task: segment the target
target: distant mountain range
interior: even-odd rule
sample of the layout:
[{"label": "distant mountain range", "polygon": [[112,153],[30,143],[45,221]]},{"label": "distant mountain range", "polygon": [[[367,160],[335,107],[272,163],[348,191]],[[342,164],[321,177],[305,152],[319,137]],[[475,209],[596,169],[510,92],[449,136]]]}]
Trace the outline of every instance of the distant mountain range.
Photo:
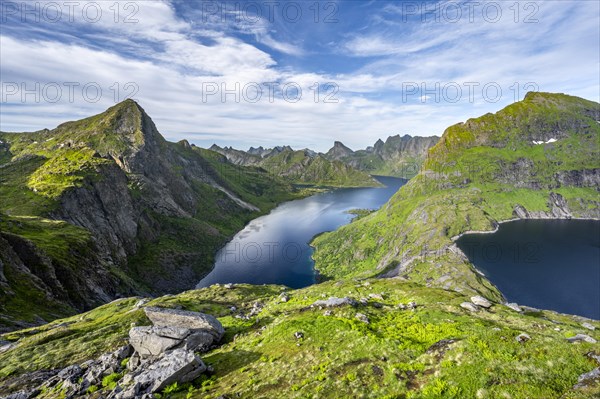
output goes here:
[{"label": "distant mountain range", "polygon": [[402,136],[396,135],[387,138],[385,142],[380,139],[373,145],[363,150],[353,151],[337,140],[333,147],[324,155],[328,159],[341,161],[355,168],[374,175],[383,175],[410,178],[417,174],[427,155],[428,150],[438,142],[439,136],[434,136],[422,137],[406,135]]},{"label": "distant mountain range", "polygon": [[386,141],[378,140],[374,145],[361,150],[354,151],[349,148],[339,141],[335,141],[333,147],[324,154],[308,149],[294,151],[290,146],[278,146],[273,148],[253,147],[246,151],[241,150],[230,147],[220,147],[215,144],[209,148],[226,156],[229,161],[237,165],[262,167],[268,171],[286,178],[295,183],[303,183],[338,186],[365,186],[372,185],[372,179],[368,178],[366,174],[392,176],[410,178],[417,174],[427,155],[427,151],[438,142],[439,137],[435,136],[425,137],[413,137],[409,135],[388,137]]},{"label": "distant mountain range", "polygon": [[210,149],[223,155],[233,164],[238,165],[260,167],[275,176],[285,179],[291,183],[335,187],[357,187],[376,186],[381,185],[368,174],[342,161],[328,159],[323,155],[307,149],[294,151],[290,146],[282,146],[269,149],[260,148],[250,148],[247,152],[228,147],[222,148],[214,144]]}]

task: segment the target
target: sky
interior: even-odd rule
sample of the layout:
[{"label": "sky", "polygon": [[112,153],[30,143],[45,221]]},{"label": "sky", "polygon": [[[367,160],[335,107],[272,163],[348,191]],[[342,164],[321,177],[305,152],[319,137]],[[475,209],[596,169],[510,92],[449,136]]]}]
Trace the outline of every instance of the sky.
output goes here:
[{"label": "sky", "polygon": [[153,119],[160,132],[170,141],[186,140],[206,148],[214,143],[241,148],[282,145],[326,151],[336,139],[357,150],[392,135],[441,135],[447,126],[500,109],[523,98],[527,91],[562,92],[600,102],[600,2],[596,1],[314,1],[115,1],[0,1],[0,131],[34,131],[95,114],[127,98],[134,98]]}]

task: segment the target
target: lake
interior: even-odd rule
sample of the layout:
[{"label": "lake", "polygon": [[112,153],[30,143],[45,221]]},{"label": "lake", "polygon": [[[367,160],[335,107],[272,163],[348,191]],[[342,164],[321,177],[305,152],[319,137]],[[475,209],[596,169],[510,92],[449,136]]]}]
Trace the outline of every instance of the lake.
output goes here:
[{"label": "lake", "polygon": [[389,177],[375,176],[386,187],[372,188],[345,188],[317,194],[303,199],[283,203],[266,215],[253,220],[217,253],[214,269],[198,283],[198,288],[209,286],[216,283],[280,284],[295,288],[301,288],[315,283],[314,263],[311,257],[313,251],[309,244],[313,237],[320,233],[334,230],[351,221],[354,216],[347,212],[353,209],[378,209],[405,183],[405,179]]},{"label": "lake", "polygon": [[583,220],[520,220],[501,224],[497,232],[492,234],[469,234],[458,238],[457,244],[475,266],[487,276],[490,281],[496,285],[509,301],[538,308],[549,309],[564,313],[575,314],[600,320],[600,222]]}]

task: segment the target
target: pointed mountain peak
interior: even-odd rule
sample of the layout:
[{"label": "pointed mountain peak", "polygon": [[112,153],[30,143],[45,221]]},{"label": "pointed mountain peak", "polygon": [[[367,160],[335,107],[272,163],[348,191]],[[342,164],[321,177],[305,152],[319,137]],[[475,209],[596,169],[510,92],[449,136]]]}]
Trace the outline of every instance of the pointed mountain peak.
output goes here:
[{"label": "pointed mountain peak", "polygon": [[55,134],[62,136],[69,141],[83,143],[94,149],[102,155],[125,156],[134,152],[143,147],[149,151],[155,151],[165,140],[158,131],[153,121],[139,104],[133,100],[127,99],[109,108],[101,113],[81,120],[63,123],[54,130]]},{"label": "pointed mountain peak", "polygon": [[335,141],[333,147],[324,155],[330,159],[334,159],[338,160],[353,154],[354,152],[349,148],[339,141]]}]

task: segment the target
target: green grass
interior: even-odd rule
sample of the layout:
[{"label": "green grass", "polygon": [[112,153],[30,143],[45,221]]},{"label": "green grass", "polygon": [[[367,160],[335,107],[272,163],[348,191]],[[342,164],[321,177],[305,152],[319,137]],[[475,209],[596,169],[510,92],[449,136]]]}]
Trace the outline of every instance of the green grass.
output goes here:
[{"label": "green grass", "polygon": [[268,171],[271,175],[283,178],[297,184],[303,184],[319,186],[336,187],[366,187],[380,186],[380,183],[364,172],[353,168],[340,161],[330,161],[321,156],[317,156],[312,158],[303,151],[293,151],[285,150],[278,154],[265,158],[259,165]]},{"label": "green grass", "polygon": [[[284,287],[238,285],[231,289],[218,286],[155,299],[148,306],[180,307],[216,315],[226,328],[226,334],[220,347],[202,355],[203,361],[215,368],[215,375],[202,377],[189,385],[169,388],[168,396],[175,398],[214,398],[223,395],[246,398],[279,397],[283,391],[286,398],[318,397],[323,398],[356,397],[380,398],[499,397],[548,399],[566,397],[592,398],[600,392],[598,387],[576,392],[571,390],[579,375],[596,367],[585,354],[596,347],[590,344],[569,344],[564,333],[585,333],[600,339],[600,333],[586,330],[574,318],[544,310],[540,315],[519,314],[501,305],[495,305],[491,310],[470,314],[458,306],[468,298],[458,293],[391,279],[382,280],[330,282],[298,290],[287,290],[291,300],[281,303],[278,295]],[[59,321],[69,323],[66,327],[56,327],[58,322],[32,330],[25,330],[3,335],[0,339],[19,340],[19,346],[11,352],[0,354],[0,383],[19,373],[80,362],[116,348],[124,342],[131,323],[149,325],[142,311],[134,308],[137,299],[127,299],[103,306],[80,316]],[[382,308],[374,308],[372,299],[367,306],[335,308],[331,316],[323,316],[323,310],[306,308],[316,300],[331,296],[367,297],[369,293],[383,294]],[[247,321],[235,318],[228,307],[235,306],[246,314],[256,300],[264,305],[263,312]],[[427,350],[438,341],[454,339],[443,354]],[[417,310],[399,310],[397,304],[417,302]],[[514,338],[523,331],[533,338],[523,345]],[[363,323],[355,319],[356,312],[366,313],[371,323]],[[296,331],[302,331],[305,337],[299,340],[293,336]]]},{"label": "green grass", "polygon": [[111,163],[106,159],[94,156],[95,151],[88,148],[78,150],[69,150],[59,151],[50,159],[35,171],[29,178],[27,185],[32,190],[39,193],[43,196],[53,199],[57,199],[65,190],[76,187],[80,187],[83,183],[86,177],[97,177],[97,168],[101,165]]}]

